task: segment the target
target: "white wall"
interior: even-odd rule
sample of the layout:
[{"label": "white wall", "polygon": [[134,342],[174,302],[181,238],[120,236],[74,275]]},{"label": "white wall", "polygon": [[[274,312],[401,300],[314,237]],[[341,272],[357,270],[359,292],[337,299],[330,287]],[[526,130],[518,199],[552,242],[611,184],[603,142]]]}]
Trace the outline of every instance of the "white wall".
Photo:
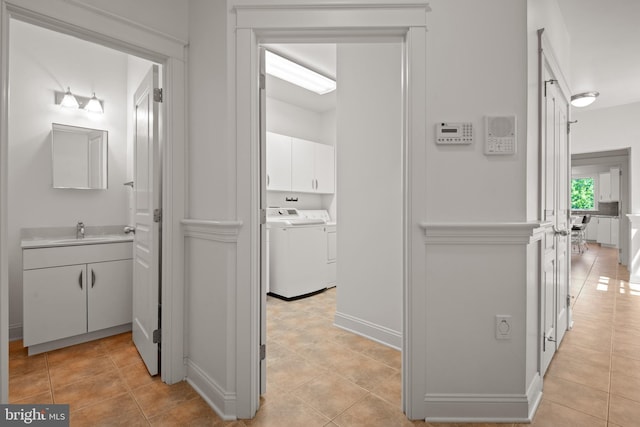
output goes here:
[{"label": "white wall", "polygon": [[[527,61],[524,1],[491,0],[482,2],[465,0],[435,0],[430,3],[432,10],[428,15],[427,61],[428,109],[426,123],[428,139],[427,152],[428,205],[427,218],[429,222],[468,222],[520,221],[525,219],[526,193],[525,177],[527,116],[526,111],[526,81]],[[484,115],[517,115],[517,154],[512,156],[484,156]],[[435,144],[435,125],[440,122],[472,122],[475,128],[475,143],[469,146],[439,146]]]},{"label": "white wall", "polygon": [[335,324],[397,348],[401,346],[402,326],[402,181],[401,173],[402,157],[401,45],[397,43],[383,44],[338,44],[337,140],[337,180],[340,189],[337,202],[339,218],[337,248],[339,256],[337,275],[338,285]]},{"label": "white wall", "polygon": [[[24,227],[74,227],[79,220],[90,226],[115,225],[127,223],[127,196],[124,184],[126,177],[126,110],[125,105],[127,58],[124,54],[57,33],[17,21],[11,21],[10,82],[11,93],[9,107],[9,241],[10,321],[12,336],[20,336],[20,326],[22,322],[22,286],[20,238],[20,229]],[[52,189],[51,148],[51,126],[52,122],[108,130],[108,190],[84,190]],[[54,91],[66,90],[67,85],[77,95],[90,96],[94,90],[97,97],[104,100],[105,114],[91,115],[81,110],[65,110],[54,104]]]},{"label": "white wall", "polygon": [[227,6],[225,1],[191,0],[189,4],[189,60],[188,75],[189,91],[188,119],[189,125],[188,176],[188,204],[187,215],[192,218],[205,219],[220,219],[235,218],[235,204],[230,202],[235,196],[235,180],[232,176],[236,157],[235,149],[230,142],[228,128],[233,126],[227,120],[229,110],[233,108],[229,100],[235,93],[235,88],[228,80],[228,69],[226,21]]}]

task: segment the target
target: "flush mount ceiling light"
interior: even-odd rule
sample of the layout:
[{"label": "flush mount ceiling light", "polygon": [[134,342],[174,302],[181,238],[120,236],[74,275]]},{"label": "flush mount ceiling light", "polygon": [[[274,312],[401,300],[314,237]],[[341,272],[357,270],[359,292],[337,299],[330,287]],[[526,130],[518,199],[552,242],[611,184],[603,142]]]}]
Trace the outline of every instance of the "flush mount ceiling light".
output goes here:
[{"label": "flush mount ceiling light", "polygon": [[101,102],[96,98],[95,91],[84,108],[85,110],[86,111],[94,113],[104,113],[103,108]]},{"label": "flush mount ceiling light", "polygon": [[585,107],[593,103],[598,96],[599,96],[599,92],[595,91],[590,91],[592,92],[587,92],[574,95],[571,98],[571,105],[578,107]]},{"label": "flush mount ceiling light", "polygon": [[61,101],[60,100],[60,104],[62,107],[69,108],[75,108],[75,109],[79,108],[79,104],[75,96],[71,93],[70,88],[71,87],[68,87],[66,92],[65,92]]},{"label": "flush mount ceiling light", "polygon": [[271,75],[321,95],[328,93],[336,89],[336,81],[269,51],[265,51],[266,72]]},{"label": "flush mount ceiling light", "polygon": [[83,109],[89,112],[100,113],[104,113],[103,102],[96,97],[94,92],[92,98],[80,96],[72,94],[69,87],[68,87],[66,92],[56,91],[55,94],[55,104],[72,109]]}]

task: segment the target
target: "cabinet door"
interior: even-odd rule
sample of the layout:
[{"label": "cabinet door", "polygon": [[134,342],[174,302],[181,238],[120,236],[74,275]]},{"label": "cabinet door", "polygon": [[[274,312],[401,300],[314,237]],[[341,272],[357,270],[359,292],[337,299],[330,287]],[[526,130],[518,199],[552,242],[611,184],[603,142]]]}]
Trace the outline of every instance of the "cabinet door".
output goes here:
[{"label": "cabinet door", "polygon": [[292,191],[307,192],[315,192],[314,151],[314,147],[315,143],[297,138],[292,138]]},{"label": "cabinet door", "polygon": [[588,224],[586,230],[586,239],[590,241],[596,241],[597,239],[598,218],[592,217],[590,222]]},{"label": "cabinet door", "polygon": [[87,332],[87,306],[86,302],[87,282],[86,266],[84,264],[28,270],[23,271],[23,288],[24,318],[23,325],[24,345],[29,346],[82,334]]},{"label": "cabinet door", "polygon": [[597,242],[599,243],[608,245],[611,244],[611,218],[598,218],[598,231]]},{"label": "cabinet door", "polygon": [[610,168],[610,201],[619,201],[620,197],[620,168]]},{"label": "cabinet door", "polygon": [[132,296],[133,292],[132,283],[133,276],[132,267],[132,259],[87,264],[88,296],[87,300],[88,310],[88,332],[95,331],[132,322]]},{"label": "cabinet door", "polygon": [[286,136],[273,133],[267,131],[266,138],[266,158],[267,180],[267,190],[280,191],[291,191],[291,137]]},{"label": "cabinet door", "polygon": [[619,247],[619,219],[615,218],[611,219],[611,233],[610,244],[616,247]]},{"label": "cabinet door", "polygon": [[604,202],[609,202],[611,199],[611,176],[609,172],[604,173],[599,173],[599,201]]},{"label": "cabinet door", "polygon": [[321,193],[330,194],[335,192],[335,165],[334,146],[316,143],[314,151],[314,165],[316,184],[316,192]]}]

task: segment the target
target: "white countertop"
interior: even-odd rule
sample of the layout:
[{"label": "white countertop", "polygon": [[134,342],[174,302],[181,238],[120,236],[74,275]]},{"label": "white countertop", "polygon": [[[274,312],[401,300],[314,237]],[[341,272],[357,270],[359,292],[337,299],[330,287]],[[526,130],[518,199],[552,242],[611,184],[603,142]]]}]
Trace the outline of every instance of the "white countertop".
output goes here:
[{"label": "white countertop", "polygon": [[23,239],[21,245],[22,249],[28,249],[46,247],[73,246],[82,245],[89,245],[128,242],[133,241],[133,236],[126,234],[114,234],[110,235],[88,235],[83,238],[67,237],[58,237],[44,238],[38,237],[27,239]]}]

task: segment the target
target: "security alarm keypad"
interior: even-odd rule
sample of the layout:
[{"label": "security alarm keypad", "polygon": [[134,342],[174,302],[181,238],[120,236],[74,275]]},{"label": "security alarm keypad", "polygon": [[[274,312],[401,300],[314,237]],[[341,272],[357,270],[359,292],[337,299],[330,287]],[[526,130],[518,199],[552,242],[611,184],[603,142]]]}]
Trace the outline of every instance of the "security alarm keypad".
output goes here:
[{"label": "security alarm keypad", "polygon": [[468,122],[462,123],[440,123],[436,124],[436,143],[446,145],[467,145],[473,143],[473,128],[472,123]]}]

